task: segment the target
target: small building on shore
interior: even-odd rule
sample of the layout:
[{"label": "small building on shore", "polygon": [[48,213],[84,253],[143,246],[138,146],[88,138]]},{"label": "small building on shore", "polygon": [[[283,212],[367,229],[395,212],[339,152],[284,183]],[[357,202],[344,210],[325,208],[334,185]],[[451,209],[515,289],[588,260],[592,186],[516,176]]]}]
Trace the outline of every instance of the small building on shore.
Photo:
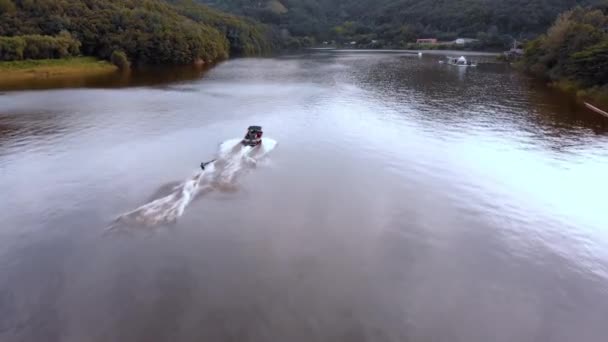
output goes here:
[{"label": "small building on shore", "polygon": [[516,60],[522,57],[525,53],[523,43],[519,42],[515,39],[511,48],[509,51],[505,51],[503,54],[506,59],[510,61]]}]

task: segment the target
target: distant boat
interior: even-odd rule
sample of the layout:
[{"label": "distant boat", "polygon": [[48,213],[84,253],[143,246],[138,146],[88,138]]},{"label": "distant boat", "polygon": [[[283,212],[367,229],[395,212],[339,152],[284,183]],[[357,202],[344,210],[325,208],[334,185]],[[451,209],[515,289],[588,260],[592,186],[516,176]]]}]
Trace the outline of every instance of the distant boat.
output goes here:
[{"label": "distant boat", "polygon": [[441,64],[446,63],[450,65],[452,65],[462,67],[476,67],[477,63],[472,61],[468,61],[464,56],[462,56],[457,58],[455,57],[447,57],[447,62],[441,61],[440,62]]},{"label": "distant boat", "polygon": [[591,110],[597,113],[606,117],[608,117],[608,112],[602,110],[586,102],[584,102],[585,106]]}]

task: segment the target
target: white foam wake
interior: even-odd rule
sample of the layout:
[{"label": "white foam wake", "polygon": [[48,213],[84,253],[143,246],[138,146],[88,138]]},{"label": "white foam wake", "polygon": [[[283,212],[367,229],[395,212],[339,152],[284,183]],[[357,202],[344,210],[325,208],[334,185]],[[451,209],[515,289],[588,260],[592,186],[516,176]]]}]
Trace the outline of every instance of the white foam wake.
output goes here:
[{"label": "white foam wake", "polygon": [[277,141],[263,137],[261,145],[254,147],[244,146],[240,143],[241,139],[231,139],[221,144],[215,161],[206,166],[204,170],[197,171],[192,177],[172,188],[170,194],[153,200],[129,212],[120,215],[109,228],[115,229],[127,224],[135,224],[150,226],[175,222],[184,212],[187,206],[199,195],[208,191],[218,190],[236,190],[237,182],[242,173],[254,167],[271,151],[276,147]]}]

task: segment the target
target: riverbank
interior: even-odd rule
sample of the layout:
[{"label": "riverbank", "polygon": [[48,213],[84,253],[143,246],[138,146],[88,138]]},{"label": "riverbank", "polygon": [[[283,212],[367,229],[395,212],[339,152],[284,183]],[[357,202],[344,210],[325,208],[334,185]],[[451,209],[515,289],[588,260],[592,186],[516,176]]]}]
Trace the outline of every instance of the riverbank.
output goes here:
[{"label": "riverbank", "polygon": [[107,74],[117,71],[117,67],[106,61],[102,61],[92,57],[74,57],[76,58],[35,60],[0,62],[0,84],[5,83],[43,79],[58,78],[76,76],[87,76]]},{"label": "riverbank", "polygon": [[549,83],[549,86],[558,90],[566,93],[571,94],[576,97],[578,101],[585,102],[590,102],[599,105],[603,108],[608,107],[608,88],[604,87],[585,88],[581,88],[578,84],[572,81],[563,80],[559,81],[556,81]]}]

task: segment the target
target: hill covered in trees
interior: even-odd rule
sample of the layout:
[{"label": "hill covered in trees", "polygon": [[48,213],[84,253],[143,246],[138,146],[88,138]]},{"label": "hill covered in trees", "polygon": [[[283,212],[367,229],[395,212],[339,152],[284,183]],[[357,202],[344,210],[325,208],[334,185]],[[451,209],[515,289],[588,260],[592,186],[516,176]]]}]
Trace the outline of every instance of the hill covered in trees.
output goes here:
[{"label": "hill covered in trees", "polygon": [[560,15],[546,33],[527,44],[524,58],[522,63],[529,72],[564,86],[580,89],[586,89],[587,94],[608,96],[608,91],[608,6],[596,9],[575,8]]},{"label": "hill covered in trees", "polygon": [[187,64],[199,61],[210,62],[225,58],[229,55],[252,55],[261,54],[272,50],[274,42],[271,32],[266,26],[247,19],[230,15],[189,0],[0,0],[0,59],[11,60],[26,58],[56,58],[80,54],[106,59],[124,53],[131,62],[137,64]]},{"label": "hill covered in trees", "polygon": [[453,40],[459,37],[477,38],[484,47],[504,48],[514,39],[532,39],[546,30],[559,14],[576,6],[604,3],[608,0],[339,0],[0,0],[0,60],[35,58],[56,58],[83,54],[109,60],[124,55],[133,64],[186,64],[198,61],[209,62],[225,58],[230,55],[256,55],[266,53],[285,45],[296,47],[333,40],[340,44],[355,41],[361,46],[380,47],[405,47],[418,38],[437,38],[441,40]]},{"label": "hill covered in trees", "polygon": [[531,38],[545,31],[559,14],[578,5],[598,4],[605,0],[411,0],[198,0],[220,9],[256,18],[262,22],[274,25],[286,30],[292,35],[313,37],[318,41],[332,40],[341,41],[377,41],[383,46],[400,47],[419,38],[437,38],[441,40],[452,40],[458,37],[478,38],[489,45],[495,44],[500,45],[511,43],[512,38],[520,39]]}]

